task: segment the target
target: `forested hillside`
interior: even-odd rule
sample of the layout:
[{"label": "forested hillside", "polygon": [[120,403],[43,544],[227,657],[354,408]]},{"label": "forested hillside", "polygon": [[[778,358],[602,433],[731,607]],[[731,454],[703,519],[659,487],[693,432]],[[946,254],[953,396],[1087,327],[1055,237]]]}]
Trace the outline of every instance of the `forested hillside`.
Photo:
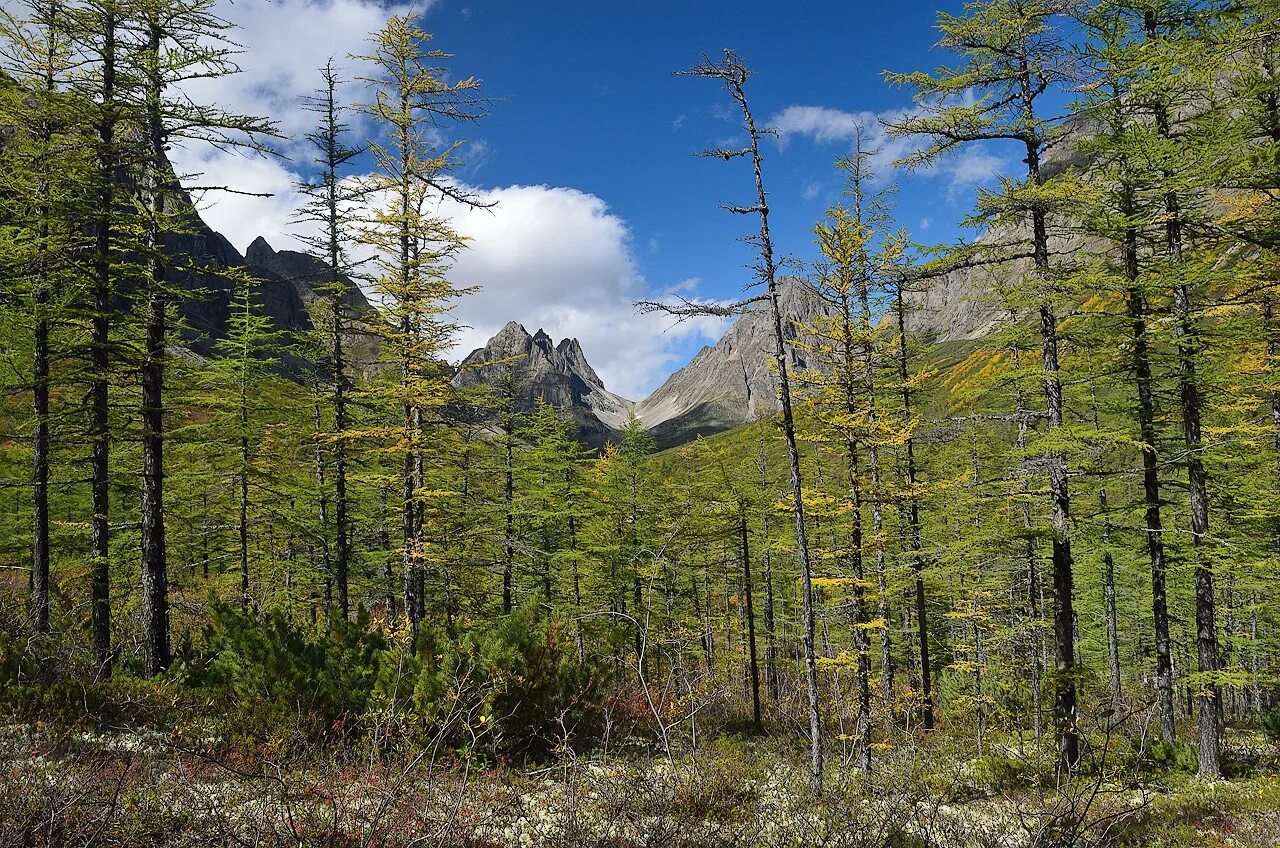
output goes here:
[{"label": "forested hillside", "polygon": [[[1280,831],[1280,9],[1273,0],[979,0],[938,18],[943,67],[885,74],[916,103],[883,129],[906,152],[889,167],[862,136],[834,163],[842,198],[811,226],[816,262],[783,261],[771,225],[772,132],[752,109],[753,72],[733,51],[708,53],[682,74],[721,93],[738,135],[706,158],[737,181],[725,205],[751,246],[753,283],[738,302],[674,297],[634,305],[674,321],[713,315],[737,322],[648,399],[635,404],[606,390],[582,345],[511,324],[473,355],[454,362],[452,305],[474,294],[451,271],[469,244],[443,209],[486,205],[461,177],[471,151],[458,134],[504,105],[471,74],[465,50],[432,40],[429,18],[392,14],[349,73],[316,71],[306,179],[298,185],[296,251],[255,241],[244,258],[198,214],[212,187],[170,164],[174,144],[267,152],[282,139],[277,123],[201,101],[199,81],[236,72],[234,34],[211,0],[30,0],[0,5],[0,769],[0,845],[1271,845]],[[972,198],[973,240],[930,246],[896,217],[894,176],[987,143],[1007,146],[1018,168]]]}]

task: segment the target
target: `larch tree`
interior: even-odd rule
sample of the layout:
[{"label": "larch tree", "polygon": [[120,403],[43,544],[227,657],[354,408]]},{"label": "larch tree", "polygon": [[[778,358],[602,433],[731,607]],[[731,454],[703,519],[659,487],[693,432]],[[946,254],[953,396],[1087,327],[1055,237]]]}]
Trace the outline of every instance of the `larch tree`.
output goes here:
[{"label": "larch tree", "polygon": [[[327,356],[328,405],[331,409],[332,431],[328,446],[332,457],[334,502],[333,581],[337,589],[338,613],[345,619],[350,615],[349,578],[351,556],[350,505],[347,470],[351,422],[349,409],[352,381],[346,350],[350,335],[355,331],[350,304],[357,264],[349,256],[354,240],[360,186],[347,172],[363,150],[347,143],[348,126],[344,119],[347,109],[337,97],[342,81],[331,60],[321,71],[321,88],[307,100],[307,108],[318,117],[317,126],[306,136],[313,152],[316,175],[299,183],[298,190],[307,199],[294,217],[299,224],[315,226],[318,231],[301,237],[308,250],[323,263],[325,279],[310,281],[323,298],[323,310],[317,310]],[[321,503],[328,512],[322,445],[316,446],[322,460],[316,464],[322,490]]]},{"label": "larch tree", "polygon": [[86,179],[82,150],[78,100],[67,84],[76,61],[68,8],[59,0],[24,0],[17,15],[0,9],[0,38],[5,47],[0,59],[11,80],[0,93],[0,123],[7,127],[1,192],[5,200],[0,226],[8,227],[12,235],[4,255],[5,275],[27,306],[31,326],[32,470],[32,541],[30,575],[30,620],[33,631],[44,634],[50,630],[50,478],[52,457],[51,400],[53,349],[50,336],[66,292],[67,257],[83,249],[76,230],[82,216]]},{"label": "larch tree", "polygon": [[450,178],[459,164],[463,141],[439,142],[440,125],[459,125],[477,120],[484,112],[477,79],[468,76],[449,83],[442,64],[450,55],[428,47],[432,38],[411,15],[391,15],[384,27],[371,38],[371,53],[356,57],[367,69],[359,79],[372,87],[373,100],[357,107],[372,123],[376,137],[369,145],[376,171],[362,180],[361,191],[372,201],[361,227],[361,243],[376,253],[376,286],[383,299],[383,336],[400,374],[395,400],[400,409],[400,424],[393,449],[400,463],[405,611],[416,630],[423,614],[420,486],[427,416],[442,406],[448,395],[448,380],[438,358],[447,345],[453,329],[442,317],[448,301],[460,294],[445,277],[452,261],[466,244],[440,208],[442,203],[479,205]]},{"label": "larch tree", "polygon": [[234,49],[227,39],[231,25],[216,14],[214,0],[140,0],[136,13],[120,23],[124,37],[120,59],[137,78],[137,108],[142,145],[133,180],[134,203],[139,222],[145,276],[140,307],[145,329],[145,350],[141,369],[142,473],[141,520],[143,671],[149,677],[162,673],[171,661],[168,594],[168,559],[164,508],[165,362],[170,329],[169,311],[175,294],[169,277],[174,265],[192,261],[172,254],[174,237],[188,228],[192,210],[167,155],[172,144],[205,144],[259,148],[261,138],[275,133],[271,122],[228,112],[193,100],[182,88],[193,81],[235,74]]},{"label": "larch tree", "polygon": [[[1046,423],[1051,433],[1064,425],[1064,397],[1060,375],[1059,336],[1054,302],[1049,225],[1059,195],[1042,164],[1047,151],[1053,146],[1057,129],[1040,104],[1043,94],[1070,80],[1061,38],[1054,24],[1068,4],[1063,0],[982,0],[967,5],[963,15],[940,14],[938,28],[943,33],[938,45],[957,53],[959,64],[933,72],[888,74],[889,82],[914,88],[922,112],[888,127],[892,136],[925,138],[928,146],[907,158],[910,165],[925,165],[967,145],[1003,141],[1017,143],[1025,154],[1026,176],[1022,181],[1004,180],[1000,191],[979,198],[983,213],[1023,230],[1032,266],[1026,282],[1037,292]],[[1052,532],[1053,623],[1056,667],[1054,713],[1062,765],[1074,768],[1080,754],[1077,724],[1077,686],[1070,521],[1070,493],[1067,463],[1060,447],[1050,446],[1045,456],[1049,480]],[[970,94],[976,95],[976,102],[964,102]]]},{"label": "larch tree", "polygon": [[791,485],[791,502],[799,564],[802,601],[802,632],[810,745],[809,778],[811,792],[819,796],[823,786],[823,741],[815,637],[816,633],[810,549],[805,514],[804,486],[796,428],[789,366],[787,328],[791,319],[782,312],[780,301],[780,272],[769,221],[770,208],[764,181],[761,142],[771,131],[758,125],[745,90],[752,73],[744,61],[731,50],[725,50],[722,62],[707,58],[681,74],[720,82],[742,116],[747,146],[736,148],[718,148],[705,151],[702,155],[727,161],[744,158],[753,166],[754,202],[746,206],[726,206],[731,213],[757,217],[760,231],[749,238],[757,252],[753,269],[762,293],[722,308],[686,302],[681,305],[642,303],[642,308],[682,317],[697,315],[736,315],[752,303],[764,302],[768,307],[773,339],[772,361],[776,364],[782,429],[787,448]]}]

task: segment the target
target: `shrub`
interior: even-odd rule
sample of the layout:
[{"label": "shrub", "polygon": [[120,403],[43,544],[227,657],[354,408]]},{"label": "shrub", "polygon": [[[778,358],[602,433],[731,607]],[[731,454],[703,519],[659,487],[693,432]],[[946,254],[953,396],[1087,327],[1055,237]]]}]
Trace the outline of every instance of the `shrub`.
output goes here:
[{"label": "shrub", "polygon": [[352,622],[335,619],[327,630],[307,630],[292,625],[280,612],[270,612],[256,619],[224,604],[213,604],[202,650],[196,650],[185,666],[189,684],[224,688],[239,704],[237,720],[247,719],[269,734],[296,716],[308,732],[320,735],[346,729],[366,712],[387,644],[379,631],[371,629],[368,614],[362,611]]},{"label": "shrub", "polygon": [[1259,718],[1261,730],[1266,737],[1270,741],[1280,750],[1280,708],[1274,708],[1262,711]]},{"label": "shrub", "polygon": [[[418,637],[411,709],[431,734],[442,734],[454,745],[487,748],[499,755],[545,755],[559,744],[593,739],[600,723],[604,666],[598,661],[579,662],[572,633],[564,622],[529,603],[504,618],[496,628],[470,631],[453,640],[437,629],[424,629]],[[396,681],[384,674],[381,691],[392,692]]]}]

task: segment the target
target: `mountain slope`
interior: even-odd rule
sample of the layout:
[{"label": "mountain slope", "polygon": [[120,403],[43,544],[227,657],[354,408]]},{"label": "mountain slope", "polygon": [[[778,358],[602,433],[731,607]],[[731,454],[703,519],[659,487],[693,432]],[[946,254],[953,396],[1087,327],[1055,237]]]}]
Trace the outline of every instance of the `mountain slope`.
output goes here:
[{"label": "mountain slope", "polygon": [[[635,415],[663,448],[704,435],[734,428],[779,408],[771,310],[765,301],[750,305],[714,346],[704,347],[688,365],[671,375],[654,393],[636,405]],[[779,286],[780,305],[785,319],[784,332],[789,339],[797,338],[799,326],[831,313],[830,308],[813,294],[801,280],[784,277]],[[803,371],[808,365],[803,351],[788,346],[788,369]]]}]

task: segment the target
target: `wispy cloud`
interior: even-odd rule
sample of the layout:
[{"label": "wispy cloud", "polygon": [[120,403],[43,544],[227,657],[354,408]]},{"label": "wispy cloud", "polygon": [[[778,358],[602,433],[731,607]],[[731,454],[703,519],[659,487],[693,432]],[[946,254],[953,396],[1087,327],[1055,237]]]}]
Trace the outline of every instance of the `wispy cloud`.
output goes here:
[{"label": "wispy cloud", "polygon": [[[795,139],[803,138],[817,144],[851,146],[861,133],[863,149],[873,152],[871,166],[880,179],[889,178],[895,169],[894,162],[908,156],[924,144],[918,139],[891,136],[885,127],[920,113],[923,109],[919,105],[877,112],[865,111],[852,112],[816,105],[790,105],[773,115],[767,124],[777,133],[778,144],[784,148]],[[1008,160],[996,154],[989,145],[970,145],[964,149],[943,157],[931,167],[917,169],[916,174],[945,180],[949,200],[954,201],[968,190],[990,181],[1010,165]],[[810,198],[808,185],[804,196]]]}]

